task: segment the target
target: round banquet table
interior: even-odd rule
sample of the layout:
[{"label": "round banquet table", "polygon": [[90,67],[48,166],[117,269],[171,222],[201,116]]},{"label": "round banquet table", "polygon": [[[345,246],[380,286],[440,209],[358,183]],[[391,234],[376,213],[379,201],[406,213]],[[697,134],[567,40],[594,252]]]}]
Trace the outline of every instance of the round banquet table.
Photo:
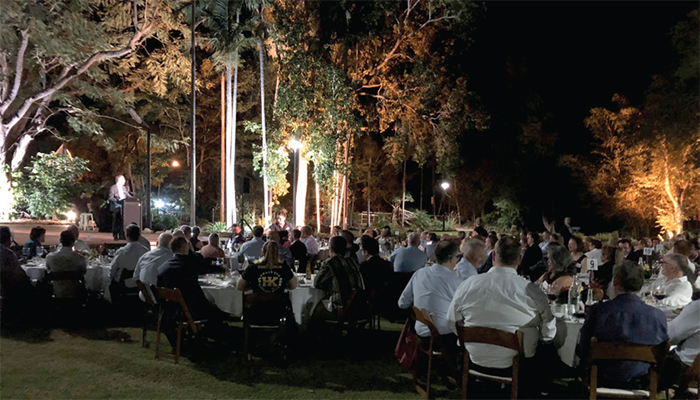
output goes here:
[{"label": "round banquet table", "polygon": [[[200,278],[200,285],[206,298],[213,304],[222,311],[234,316],[240,317],[243,313],[243,293],[236,288],[233,281],[214,279],[207,280]],[[323,298],[324,292],[315,288],[310,284],[303,283],[298,285],[296,289],[288,291],[293,311],[297,324],[301,325],[308,320],[317,304]]]},{"label": "round banquet table", "polygon": [[111,267],[110,265],[97,262],[90,262],[87,267],[87,270],[85,276],[85,285],[87,290],[97,292],[104,292],[106,297],[108,297],[108,289],[110,282],[110,273]]},{"label": "round banquet table", "polygon": [[[575,349],[579,338],[579,334],[584,322],[584,318],[574,318],[570,320],[565,318],[561,311],[557,310],[552,312],[557,319],[557,336],[561,335],[565,338],[562,346],[558,349],[558,353],[562,361],[566,364],[572,367],[576,367],[579,363],[578,357],[575,354]],[[672,320],[677,315],[675,312],[676,307],[666,307],[658,306],[654,304],[649,304],[663,311],[668,321]]]},{"label": "round banquet table", "polygon": [[45,264],[41,264],[35,263],[37,264],[26,264],[21,266],[24,271],[34,285],[39,281],[43,280],[46,274],[47,270]]}]

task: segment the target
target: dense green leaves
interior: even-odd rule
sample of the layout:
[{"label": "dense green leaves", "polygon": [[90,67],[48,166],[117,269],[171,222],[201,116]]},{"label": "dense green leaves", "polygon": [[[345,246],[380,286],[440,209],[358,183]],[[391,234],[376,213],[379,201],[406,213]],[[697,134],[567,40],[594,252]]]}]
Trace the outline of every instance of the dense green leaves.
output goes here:
[{"label": "dense green leaves", "polygon": [[23,173],[16,177],[16,202],[18,211],[25,209],[34,218],[47,218],[67,212],[72,206],[72,200],[78,196],[85,187],[79,180],[85,173],[90,171],[87,160],[63,154],[50,154],[38,153],[31,161],[30,166],[24,169]]}]

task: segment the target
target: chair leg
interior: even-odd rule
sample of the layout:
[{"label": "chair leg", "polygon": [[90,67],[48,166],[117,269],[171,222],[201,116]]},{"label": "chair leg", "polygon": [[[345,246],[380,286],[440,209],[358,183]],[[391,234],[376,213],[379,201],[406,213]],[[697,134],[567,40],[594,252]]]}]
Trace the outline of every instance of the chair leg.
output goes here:
[{"label": "chair leg", "polygon": [[160,359],[160,349],[161,329],[161,324],[163,313],[162,305],[160,308],[157,326],[156,347],[156,353],[155,355],[156,359]]},{"label": "chair leg", "polygon": [[246,360],[248,359],[249,343],[249,326],[245,321],[244,324],[244,336],[243,351],[243,355]]},{"label": "chair leg", "polygon": [[180,351],[181,345],[181,340],[182,324],[181,321],[178,325],[177,330],[177,334],[175,354],[174,360],[175,364],[178,364],[179,360]]},{"label": "chair leg", "polygon": [[431,399],[431,380],[432,372],[433,352],[433,348],[432,337],[431,339],[428,357],[428,368],[427,372],[426,389],[426,393],[427,399]]},{"label": "chair leg", "polygon": [[148,313],[149,312],[145,311],[143,317],[142,337],[142,348],[147,346],[146,345],[147,329]]},{"label": "chair leg", "polygon": [[467,387],[469,376],[469,362],[470,364],[469,355],[468,353],[465,349],[464,354],[464,356],[462,376],[462,399],[467,399]]},{"label": "chair leg", "polygon": [[650,372],[650,386],[649,388],[650,400],[655,400],[656,398],[657,393],[658,389],[658,376],[655,370],[652,368]]},{"label": "chair leg", "polygon": [[517,400],[518,393],[518,389],[519,367],[519,362],[518,358],[516,358],[513,363],[512,371],[511,394],[511,399],[513,400]]}]

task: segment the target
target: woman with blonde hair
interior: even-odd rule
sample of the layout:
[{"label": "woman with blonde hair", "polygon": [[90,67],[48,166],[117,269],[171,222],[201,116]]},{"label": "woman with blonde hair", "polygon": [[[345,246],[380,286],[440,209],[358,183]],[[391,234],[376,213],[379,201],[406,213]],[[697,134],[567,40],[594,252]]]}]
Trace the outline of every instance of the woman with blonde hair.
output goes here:
[{"label": "woman with blonde hair", "polygon": [[268,324],[277,325],[284,316],[288,321],[294,321],[289,300],[283,290],[287,289],[294,290],[297,286],[297,277],[285,261],[280,261],[279,246],[277,242],[270,240],[263,247],[263,257],[253,262],[246,268],[238,282],[237,289],[243,292],[251,290],[255,293],[276,294],[272,297],[278,300],[257,303],[246,310],[246,314],[250,320],[260,324]]}]

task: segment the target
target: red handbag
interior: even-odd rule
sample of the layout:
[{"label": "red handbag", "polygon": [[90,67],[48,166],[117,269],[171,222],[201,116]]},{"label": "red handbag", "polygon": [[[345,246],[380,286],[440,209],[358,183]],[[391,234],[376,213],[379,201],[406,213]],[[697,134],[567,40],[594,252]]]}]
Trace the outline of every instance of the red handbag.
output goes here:
[{"label": "red handbag", "polygon": [[395,355],[400,365],[407,371],[412,371],[415,366],[416,354],[417,353],[418,339],[412,322],[410,318],[407,320],[401,333],[395,349]]}]

